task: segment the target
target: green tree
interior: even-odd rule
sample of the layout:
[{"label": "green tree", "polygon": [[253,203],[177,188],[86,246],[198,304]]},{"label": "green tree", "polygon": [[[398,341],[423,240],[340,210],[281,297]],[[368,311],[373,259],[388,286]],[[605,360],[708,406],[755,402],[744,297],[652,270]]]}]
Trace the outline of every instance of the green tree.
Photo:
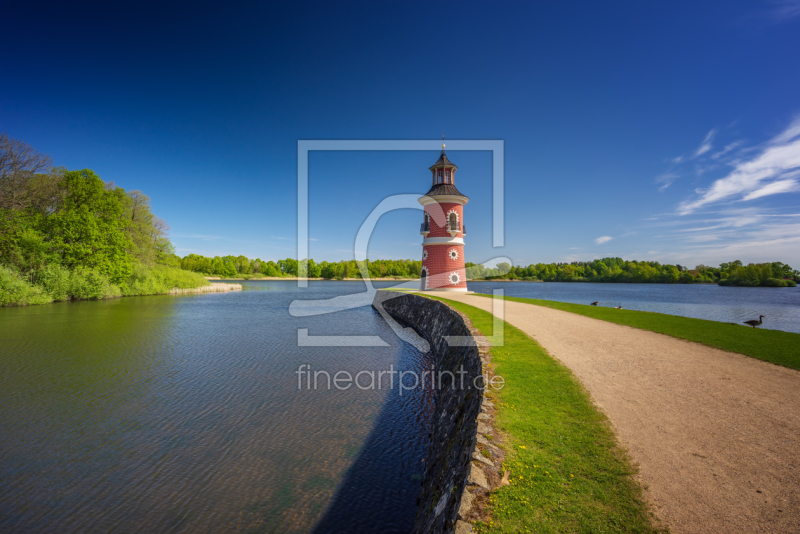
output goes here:
[{"label": "green tree", "polygon": [[117,190],[107,190],[102,180],[90,169],[64,172],[63,187],[66,192],[62,208],[48,218],[48,226],[52,236],[52,246],[60,254],[62,263],[69,268],[88,267],[108,276],[111,281],[116,284],[122,283],[132,270],[131,259],[127,251],[134,246],[126,230],[128,222],[123,216],[124,207]]}]

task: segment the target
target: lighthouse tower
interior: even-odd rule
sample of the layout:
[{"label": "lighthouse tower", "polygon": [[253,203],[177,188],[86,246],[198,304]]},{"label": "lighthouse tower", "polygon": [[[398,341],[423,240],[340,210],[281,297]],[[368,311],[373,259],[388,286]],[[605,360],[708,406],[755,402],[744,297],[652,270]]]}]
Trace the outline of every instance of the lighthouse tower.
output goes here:
[{"label": "lighthouse tower", "polygon": [[[467,286],[464,253],[464,244],[465,228],[463,214],[463,206],[470,200],[458,191],[455,185],[454,175],[457,167],[447,159],[444,143],[438,160],[430,169],[432,173],[432,187],[419,201],[424,207],[424,220],[419,231],[423,236],[422,269],[420,283],[420,290],[467,292]],[[445,221],[443,226],[435,221],[442,219],[431,215],[435,211],[444,214]]]}]

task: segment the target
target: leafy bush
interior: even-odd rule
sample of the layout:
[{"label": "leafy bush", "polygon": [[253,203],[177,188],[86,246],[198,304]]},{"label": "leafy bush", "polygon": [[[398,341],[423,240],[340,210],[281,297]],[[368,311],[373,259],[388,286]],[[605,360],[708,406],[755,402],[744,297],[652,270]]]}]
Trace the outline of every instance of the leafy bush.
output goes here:
[{"label": "leafy bush", "polygon": [[164,294],[175,288],[185,289],[205,286],[211,284],[201,274],[173,267],[163,266],[157,266],[151,269],[141,264],[135,263],[133,267],[132,273],[128,278],[122,289],[122,294],[126,296]]},{"label": "leafy bush", "polygon": [[37,284],[43,288],[55,301],[63,301],[71,299],[72,281],[72,273],[66,268],[57,264],[50,264],[41,269],[37,274],[36,280]]},{"label": "leafy bush", "polygon": [[70,294],[74,299],[89,300],[94,300],[118,297],[122,295],[120,288],[112,283],[108,277],[97,270],[81,267],[74,270],[71,274],[71,283]]},{"label": "leafy bush", "polygon": [[44,304],[54,300],[41,288],[27,283],[18,273],[11,269],[0,265],[0,306]]}]

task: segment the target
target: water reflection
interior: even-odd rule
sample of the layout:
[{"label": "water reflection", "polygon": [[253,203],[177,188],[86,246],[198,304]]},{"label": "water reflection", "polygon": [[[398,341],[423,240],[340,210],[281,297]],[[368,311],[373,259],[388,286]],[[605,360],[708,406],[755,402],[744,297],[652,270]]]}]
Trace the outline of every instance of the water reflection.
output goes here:
[{"label": "water reflection", "polygon": [[[413,370],[426,366],[427,356],[396,339],[377,313],[368,307],[319,317],[291,318],[287,308],[294,298],[325,298],[364,290],[363,283],[316,282],[306,291],[289,282],[258,282],[245,285],[265,290],[180,297],[147,297],[0,309],[0,398],[4,409],[0,415],[0,531],[95,532],[99,531],[204,532],[234,531],[307,532],[324,517],[320,531],[333,531],[342,521],[388,532],[409,530],[420,483],[413,475],[425,451],[430,398],[423,391],[405,392],[402,399],[388,390],[298,391],[296,370],[302,362],[320,370],[352,372],[395,368]],[[390,348],[296,347],[297,327],[316,335],[381,335]],[[330,503],[356,500],[361,507],[356,515]]]}]

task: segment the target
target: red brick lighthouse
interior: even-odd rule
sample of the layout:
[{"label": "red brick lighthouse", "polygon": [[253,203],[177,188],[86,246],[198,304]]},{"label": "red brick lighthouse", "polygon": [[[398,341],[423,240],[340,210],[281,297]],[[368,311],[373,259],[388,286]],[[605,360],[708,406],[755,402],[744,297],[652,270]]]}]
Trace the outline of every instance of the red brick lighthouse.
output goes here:
[{"label": "red brick lighthouse", "polygon": [[[465,229],[463,215],[463,206],[470,200],[458,191],[455,185],[454,177],[457,167],[447,158],[444,145],[439,159],[430,169],[432,173],[432,187],[419,201],[424,207],[424,221],[421,226],[421,233],[423,237],[422,268],[420,284],[422,290],[467,292],[467,286],[464,255],[464,241]],[[444,218],[433,215],[437,212],[443,214]],[[438,225],[437,220],[445,223]]]}]

